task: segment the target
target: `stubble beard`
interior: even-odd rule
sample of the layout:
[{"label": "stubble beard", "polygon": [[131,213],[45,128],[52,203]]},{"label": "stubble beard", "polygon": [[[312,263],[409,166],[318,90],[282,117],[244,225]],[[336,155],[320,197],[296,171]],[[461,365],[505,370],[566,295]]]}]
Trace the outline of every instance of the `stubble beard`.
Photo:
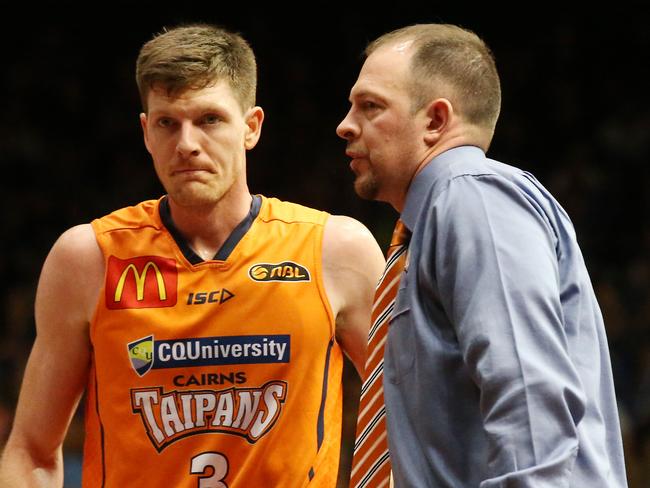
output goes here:
[{"label": "stubble beard", "polygon": [[376,200],[377,196],[379,192],[379,184],[376,177],[374,173],[369,171],[364,175],[358,175],[354,182],[354,187],[355,191],[360,198],[367,200]]},{"label": "stubble beard", "polygon": [[177,204],[184,207],[206,208],[219,204],[228,194],[236,184],[238,175],[225,171],[218,175],[211,175],[207,180],[199,181],[190,181],[182,182],[176,186],[170,194]]},{"label": "stubble beard", "polygon": [[228,184],[223,184],[223,182],[218,182],[221,184],[208,184],[196,182],[187,182],[173,190],[170,195],[176,203],[180,206],[188,208],[202,208],[214,206],[219,203],[232,187],[232,183]]}]

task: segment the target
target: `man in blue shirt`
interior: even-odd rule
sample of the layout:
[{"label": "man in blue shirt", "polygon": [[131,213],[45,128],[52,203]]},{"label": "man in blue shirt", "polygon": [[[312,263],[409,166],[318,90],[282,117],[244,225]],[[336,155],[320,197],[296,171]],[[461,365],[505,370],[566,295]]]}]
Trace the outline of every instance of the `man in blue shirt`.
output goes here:
[{"label": "man in blue shirt", "polygon": [[529,173],[486,157],[502,102],[499,79],[490,49],[474,33],[451,25],[413,25],[382,36],[367,47],[365,62],[350,95],[351,109],[336,131],[346,142],[359,196],[391,203],[412,235],[385,347],[384,385],[389,447],[395,487],[539,487],[614,488],[626,486],[622,443],[606,336],[601,314],[569,217],[547,190]]}]

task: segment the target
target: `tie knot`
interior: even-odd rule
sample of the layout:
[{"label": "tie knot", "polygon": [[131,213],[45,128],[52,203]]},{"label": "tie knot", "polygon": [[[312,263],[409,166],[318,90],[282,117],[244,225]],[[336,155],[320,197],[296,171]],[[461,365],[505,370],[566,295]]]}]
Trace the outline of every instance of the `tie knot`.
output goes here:
[{"label": "tie knot", "polygon": [[392,236],[391,240],[390,245],[391,246],[403,245],[407,243],[410,237],[411,233],[402,221],[398,220],[395,226]]}]

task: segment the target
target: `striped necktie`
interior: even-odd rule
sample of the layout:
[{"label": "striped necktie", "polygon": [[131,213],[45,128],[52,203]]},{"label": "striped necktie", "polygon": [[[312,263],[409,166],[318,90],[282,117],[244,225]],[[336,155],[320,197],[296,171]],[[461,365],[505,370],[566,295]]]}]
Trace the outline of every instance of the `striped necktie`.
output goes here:
[{"label": "striped necktie", "polygon": [[386,268],[377,286],[375,294],[368,340],[368,356],[365,367],[365,378],[362,386],[358,417],[350,484],[350,488],[379,488],[388,487],[391,469],[388,448],[383,390],[383,365],[384,349],[388,331],[388,323],[393,310],[400,279],[406,258],[407,242],[411,234],[402,222],[398,220],[388,249]]}]

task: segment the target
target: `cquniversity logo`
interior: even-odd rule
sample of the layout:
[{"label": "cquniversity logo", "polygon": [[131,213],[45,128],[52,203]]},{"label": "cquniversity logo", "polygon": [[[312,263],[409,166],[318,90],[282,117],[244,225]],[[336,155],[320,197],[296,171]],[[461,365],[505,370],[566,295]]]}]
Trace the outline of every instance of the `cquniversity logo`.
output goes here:
[{"label": "cquniversity logo", "polygon": [[127,345],[129,358],[134,369],[140,377],[145,374],[152,368],[153,364],[154,340],[153,335],[142,338],[130,343]]},{"label": "cquniversity logo", "polygon": [[139,376],[143,376],[152,369],[158,369],[223,366],[228,365],[290,363],[291,345],[290,335],[264,335],[230,336],[198,337],[155,341],[152,334],[127,344],[129,358],[132,366]]},{"label": "cquniversity logo", "polygon": [[108,309],[157,308],[175,306],[177,299],[177,272],[175,260],[158,256],[141,256],[128,259],[121,259],[111,255],[108,260],[105,293],[106,305]]}]

